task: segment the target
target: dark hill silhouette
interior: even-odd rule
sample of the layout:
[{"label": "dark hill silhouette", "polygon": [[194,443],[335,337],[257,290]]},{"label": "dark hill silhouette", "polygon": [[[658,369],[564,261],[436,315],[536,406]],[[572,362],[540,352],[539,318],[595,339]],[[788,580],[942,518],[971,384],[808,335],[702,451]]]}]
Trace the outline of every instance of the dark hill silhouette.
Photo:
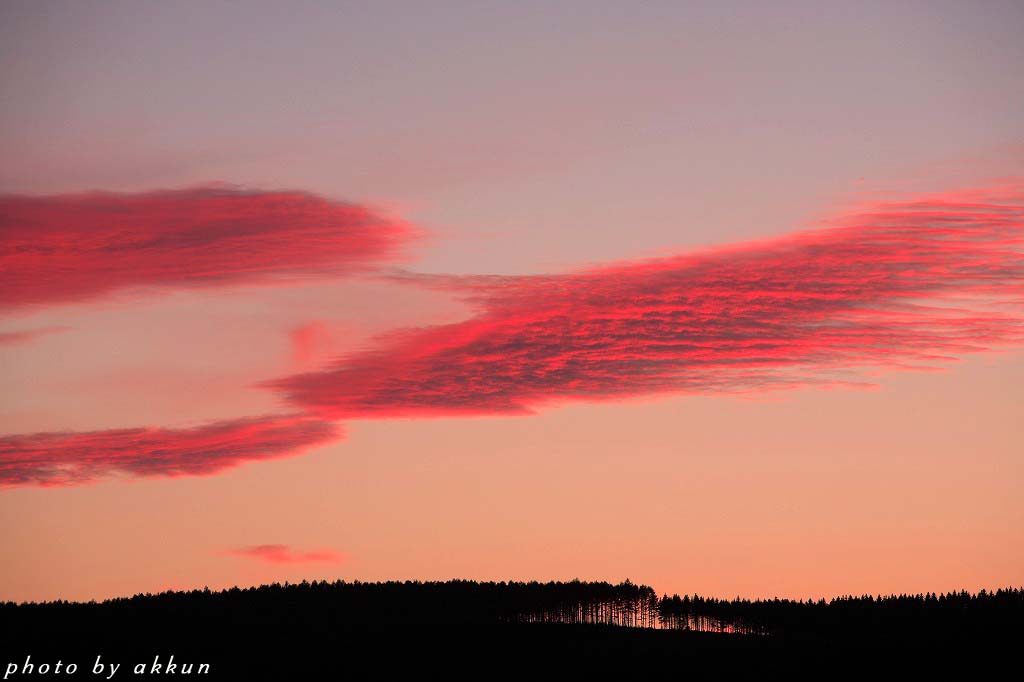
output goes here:
[{"label": "dark hill silhouette", "polygon": [[491,679],[515,675],[525,679],[601,677],[618,670],[660,670],[717,675],[787,678],[803,675],[836,675],[839,661],[844,671],[879,664],[886,670],[919,673],[932,667],[947,672],[959,664],[973,670],[1018,646],[1024,614],[1024,591],[1013,588],[992,592],[846,597],[826,601],[754,600],[657,596],[652,588],[627,582],[454,582],[321,582],[139,595],[100,602],[0,603],[0,671],[31,654],[33,662],[75,661],[82,669],[77,678],[101,679],[88,671],[96,657],[132,665],[174,655],[178,662],[210,663],[210,679],[371,679],[390,679],[439,674],[450,679]]}]

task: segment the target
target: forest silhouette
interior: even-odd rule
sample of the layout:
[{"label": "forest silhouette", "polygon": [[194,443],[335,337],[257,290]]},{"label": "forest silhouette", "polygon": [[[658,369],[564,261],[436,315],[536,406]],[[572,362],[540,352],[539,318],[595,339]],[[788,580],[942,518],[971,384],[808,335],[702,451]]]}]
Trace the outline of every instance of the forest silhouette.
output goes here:
[{"label": "forest silhouette", "polygon": [[395,675],[442,674],[451,679],[492,679],[505,676],[600,677],[614,668],[681,666],[692,672],[737,673],[786,678],[820,672],[842,660],[845,668],[884,663],[890,671],[895,660],[919,673],[930,666],[947,670],[959,663],[975,669],[1018,647],[1024,606],[1024,589],[883,596],[846,596],[829,600],[735,599],[657,594],[651,587],[630,582],[483,582],[455,580],[444,582],[301,582],[222,590],[173,591],[93,602],[0,603],[4,658],[55,656],[146,658],[169,655],[212,661],[213,679],[308,678],[336,665],[360,673],[355,679],[391,679]]}]

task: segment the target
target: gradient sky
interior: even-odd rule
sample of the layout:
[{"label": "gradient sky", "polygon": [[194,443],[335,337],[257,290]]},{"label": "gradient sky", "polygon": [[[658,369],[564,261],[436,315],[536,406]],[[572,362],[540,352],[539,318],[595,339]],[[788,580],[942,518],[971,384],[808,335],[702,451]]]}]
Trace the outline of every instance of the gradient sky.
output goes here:
[{"label": "gradient sky", "polygon": [[665,592],[795,597],[991,588],[1024,583],[1024,343],[1024,84],[1024,10],[1017,2],[823,3],[232,3],[4,2],[0,15],[0,294],[0,599],[100,598],[144,591],[320,578],[633,579]]}]

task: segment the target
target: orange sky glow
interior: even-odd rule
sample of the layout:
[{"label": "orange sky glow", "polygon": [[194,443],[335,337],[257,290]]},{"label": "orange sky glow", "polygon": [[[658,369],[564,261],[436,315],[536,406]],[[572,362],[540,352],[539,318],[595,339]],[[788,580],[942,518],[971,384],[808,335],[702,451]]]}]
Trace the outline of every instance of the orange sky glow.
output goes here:
[{"label": "orange sky glow", "polygon": [[[797,598],[1005,587],[1024,581],[1024,145],[1024,95],[1007,65],[1024,63],[1021,8],[994,3],[988,15],[940,4],[895,8],[815,10],[796,3],[765,12],[753,24],[716,5],[625,7],[597,2],[582,13],[550,7],[542,23],[525,3],[408,17],[391,7],[299,6],[286,22],[269,10],[241,29],[227,6],[13,5],[0,10],[0,90],[9,106],[0,119],[0,478],[0,600],[90,599],[164,590],[320,579],[634,580],[668,593]],[[251,47],[241,56],[223,48],[224,40]]]}]

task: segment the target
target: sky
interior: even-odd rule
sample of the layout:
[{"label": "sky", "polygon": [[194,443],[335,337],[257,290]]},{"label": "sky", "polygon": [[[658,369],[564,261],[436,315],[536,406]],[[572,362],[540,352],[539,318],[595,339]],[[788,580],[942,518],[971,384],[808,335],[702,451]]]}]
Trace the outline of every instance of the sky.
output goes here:
[{"label": "sky", "polygon": [[1024,10],[1019,3],[593,3],[235,3],[5,2],[0,10],[0,508],[0,600],[93,599],[164,590],[320,579],[634,580],[668,593],[794,598],[1005,587],[1024,583],[1024,435],[1024,81]]}]

